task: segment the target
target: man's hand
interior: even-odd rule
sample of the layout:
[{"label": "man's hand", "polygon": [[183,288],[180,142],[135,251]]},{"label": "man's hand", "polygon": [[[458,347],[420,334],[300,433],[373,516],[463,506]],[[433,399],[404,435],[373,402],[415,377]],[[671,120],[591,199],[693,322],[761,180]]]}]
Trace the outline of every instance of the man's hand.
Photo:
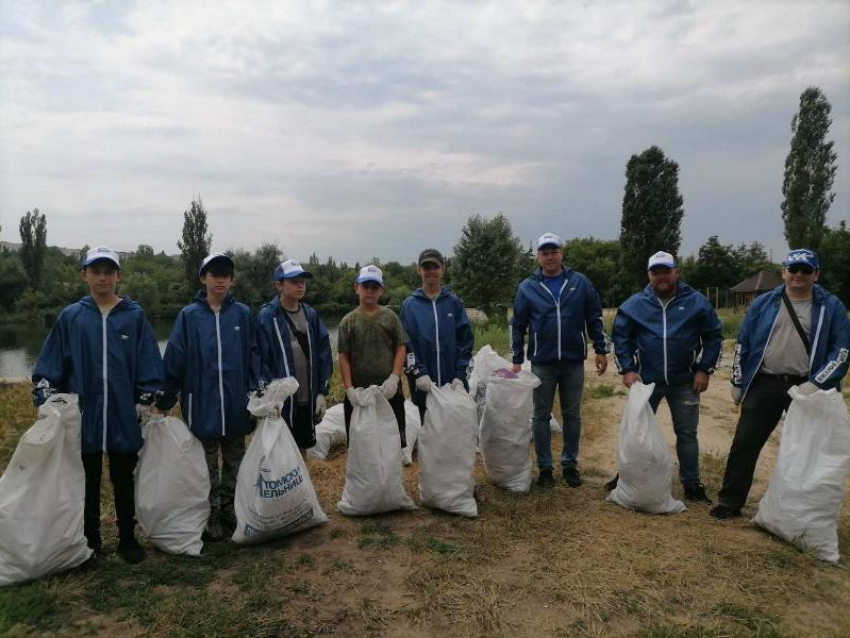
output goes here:
[{"label": "man's hand", "polygon": [[708,388],[710,379],[709,375],[701,371],[696,371],[693,381],[693,392],[699,394],[703,392]]},{"label": "man's hand", "polygon": [[636,372],[627,372],[623,376],[623,385],[630,389],[636,382],[641,381],[640,375]]},{"label": "man's hand", "polygon": [[169,412],[167,411],[162,410],[158,408],[154,405],[150,406],[150,411],[153,416],[161,417],[164,416],[168,416]]},{"label": "man's hand", "polygon": [[739,405],[741,402],[743,393],[741,388],[735,386],[731,386],[730,390],[730,394],[733,401],[735,405]]},{"label": "man's hand", "polygon": [[815,394],[819,389],[816,385],[810,382],[805,382],[799,386],[799,393],[804,396],[809,396]]},{"label": "man's hand", "polygon": [[326,412],[326,400],[324,395],[318,394],[315,401],[315,416],[321,420],[324,416]]},{"label": "man's hand", "polygon": [[511,368],[511,370],[514,374],[518,374],[521,370],[521,364],[513,364]]},{"label": "man's hand", "polygon": [[451,383],[452,390],[466,392],[466,389],[462,380],[455,377]]},{"label": "man's hand", "polygon": [[388,400],[395,396],[398,390],[399,378],[398,374],[392,373],[382,384],[380,388],[383,395]]},{"label": "man's hand", "polygon": [[426,393],[430,391],[432,383],[431,379],[429,375],[424,375],[415,379],[415,387],[421,392]]},{"label": "man's hand", "polygon": [[595,366],[596,364],[597,375],[601,375],[605,373],[607,369],[608,364],[606,355],[597,353],[596,356]]}]

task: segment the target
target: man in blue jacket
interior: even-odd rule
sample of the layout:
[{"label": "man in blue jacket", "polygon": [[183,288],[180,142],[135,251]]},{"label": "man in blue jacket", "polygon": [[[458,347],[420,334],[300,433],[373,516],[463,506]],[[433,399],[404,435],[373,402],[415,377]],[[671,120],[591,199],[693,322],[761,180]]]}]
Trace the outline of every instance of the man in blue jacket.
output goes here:
[{"label": "man in blue jacket", "polygon": [[515,298],[511,335],[513,371],[519,372],[525,356],[525,336],[528,331],[528,356],[532,365],[532,372],[540,378],[542,384],[534,390],[533,435],[539,471],[538,484],[542,487],[553,486],[550,420],[556,387],[558,388],[562,414],[563,448],[561,459],[563,480],[571,487],[580,487],[581,480],[577,467],[581,429],[581,403],[584,378],[584,361],[587,356],[586,330],[590,335],[596,355],[596,370],[601,376],[607,368],[607,349],[602,319],[602,310],[598,294],[586,276],[562,264],[562,242],[556,234],[545,233],[537,241],[537,260],[540,267],[519,285]]},{"label": "man in blue jacket", "polygon": [[203,286],[191,303],[182,309],[175,321],[164,355],[166,382],[164,397],[157,403],[157,408],[166,412],[175,404],[179,393],[182,416],[193,433],[203,444],[211,482],[210,499],[211,512],[205,531],[205,538],[212,541],[219,540],[232,533],[236,526],[234,506],[236,480],[245,449],[245,437],[252,427],[247,407],[248,394],[259,386],[259,360],[250,308],[234,299],[230,291],[234,280],[234,264],[230,256],[215,252],[204,259],[199,270],[200,281]]},{"label": "man in blue jacket", "polygon": [[799,386],[802,394],[812,394],[821,389],[840,388],[840,382],[847,372],[850,347],[850,324],[845,307],[839,299],[815,283],[819,276],[819,258],[813,250],[802,248],[791,251],[783,262],[783,285],[758,297],[749,308],[738,334],[732,373],[732,399],[742,407],[728,459],[718,505],[709,513],[715,518],[723,520],[739,516],[747,498],[760,452],[791,400],[787,392],[793,386]]},{"label": "man in blue jacket", "polygon": [[316,444],[315,426],[324,416],[332,369],[332,356],[328,332],[315,309],[302,301],[306,291],[306,280],[313,278],[313,274],[304,270],[298,261],[290,259],[278,264],[273,275],[278,296],[262,306],[257,317],[257,331],[263,378],[266,383],[293,375],[300,384],[295,396],[287,400],[282,409],[282,416],[289,426],[295,440],[302,453]]},{"label": "man in blue jacket", "polygon": [[[679,280],[679,270],[672,255],[658,251],[648,260],[649,285],[642,291],[631,296],[618,309],[612,332],[616,363],[627,388],[639,381],[656,386],[648,402],[656,412],[662,398],[666,398],[672,418],[684,495],[687,500],[711,504],[700,479],[698,429],[700,394],[708,388],[710,375],[714,372],[721,353],[722,325],[714,309],[706,297]],[[616,485],[616,479],[607,485],[611,489]]]},{"label": "man in blue jacket", "polygon": [[441,283],[446,269],[444,259],[438,250],[430,248],[420,252],[418,263],[422,286],[414,291],[401,305],[400,318],[408,337],[408,380],[413,402],[418,408],[423,422],[426,409],[427,394],[435,382],[438,388],[450,382],[454,387],[468,388],[467,373],[474,343],[473,333],[462,301]]},{"label": "man in blue jacket", "polygon": [[82,435],[81,448],[85,477],[84,531],[89,546],[98,554],[102,547],[100,528],[100,494],[103,453],[107,454],[119,535],[118,552],[127,563],[139,563],[146,555],[135,537],[134,471],[142,444],[141,431],[135,411],[135,403],[149,405],[160,390],[163,376],[162,362],[153,331],[140,306],[128,297],[120,297],[114,292],[120,277],[119,255],[106,246],[98,246],[88,251],[82,263],[82,276],[89,288],[89,294],[62,311],[43,346],[32,376],[34,404],[39,407],[52,394],[58,392],[77,393],[82,414]]}]

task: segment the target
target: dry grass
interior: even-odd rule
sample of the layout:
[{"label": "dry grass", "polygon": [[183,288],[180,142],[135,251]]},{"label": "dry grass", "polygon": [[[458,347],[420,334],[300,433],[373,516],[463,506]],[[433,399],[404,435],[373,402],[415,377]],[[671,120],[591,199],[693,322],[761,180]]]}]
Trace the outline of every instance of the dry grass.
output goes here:
[{"label": "dry grass", "polygon": [[[602,485],[614,468],[613,442],[623,400],[611,374],[600,380],[588,378],[590,388],[608,385],[612,391],[590,391],[585,403],[582,466],[587,485],[575,491],[561,484],[550,491],[515,494],[487,485],[480,462],[475,469],[481,497],[480,518],[471,521],[423,509],[360,519],[341,517],[334,509],[345,480],[345,453],[337,450],[328,462],[309,461],[311,475],[330,522],[326,526],[259,547],[237,548],[227,543],[212,545],[204,558],[195,561],[153,553],[141,566],[127,567],[113,555],[95,567],[0,591],[0,631],[14,635],[277,636],[498,637],[661,636],[846,636],[850,621],[850,572],[817,561],[741,521],[715,523],[699,505],[678,516],[660,517],[631,513],[607,503]],[[23,410],[28,397],[21,388],[0,389],[0,451],[11,449],[33,412]],[[703,450],[703,479],[713,494],[722,478],[726,449]],[[850,555],[850,517],[845,508],[840,525],[842,554]],[[418,496],[418,471],[415,463],[403,472],[409,494]]]}]

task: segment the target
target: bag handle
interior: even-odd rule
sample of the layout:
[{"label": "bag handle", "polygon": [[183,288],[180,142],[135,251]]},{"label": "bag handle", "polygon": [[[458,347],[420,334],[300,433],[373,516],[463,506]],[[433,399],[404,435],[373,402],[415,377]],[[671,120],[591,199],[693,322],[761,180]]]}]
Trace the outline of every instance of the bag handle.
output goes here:
[{"label": "bag handle", "polygon": [[782,298],[787,310],[799,336],[803,343],[807,355],[811,357],[811,346],[808,338],[804,331],[797,315],[793,308],[792,304],[784,288],[783,290]]}]

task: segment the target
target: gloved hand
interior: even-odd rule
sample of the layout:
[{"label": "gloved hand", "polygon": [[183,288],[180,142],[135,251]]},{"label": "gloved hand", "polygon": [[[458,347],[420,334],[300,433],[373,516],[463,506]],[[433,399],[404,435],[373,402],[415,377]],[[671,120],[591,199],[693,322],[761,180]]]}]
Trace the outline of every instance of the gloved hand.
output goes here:
[{"label": "gloved hand", "polygon": [[815,394],[819,389],[816,385],[810,382],[805,382],[799,386],[799,393],[804,396],[809,396]]},{"label": "gloved hand", "polygon": [[358,404],[358,395],[355,388],[352,386],[345,390],[346,397],[348,398],[349,403],[353,406]]},{"label": "gloved hand", "polygon": [[730,391],[731,397],[735,405],[740,405],[742,398],[742,389],[735,386],[731,386]]},{"label": "gloved hand", "polygon": [[326,400],[324,395],[318,394],[315,401],[315,416],[321,420],[324,416],[326,412]]},{"label": "gloved hand", "polygon": [[382,393],[387,400],[391,399],[398,392],[399,376],[393,372],[382,384],[380,387]]},{"label": "gloved hand", "polygon": [[432,383],[431,379],[429,375],[424,375],[415,379],[415,386],[419,391],[424,392],[429,392],[431,388]]},{"label": "gloved hand", "polygon": [[462,380],[456,378],[452,380],[451,386],[452,390],[466,392],[466,389],[464,385]]}]

